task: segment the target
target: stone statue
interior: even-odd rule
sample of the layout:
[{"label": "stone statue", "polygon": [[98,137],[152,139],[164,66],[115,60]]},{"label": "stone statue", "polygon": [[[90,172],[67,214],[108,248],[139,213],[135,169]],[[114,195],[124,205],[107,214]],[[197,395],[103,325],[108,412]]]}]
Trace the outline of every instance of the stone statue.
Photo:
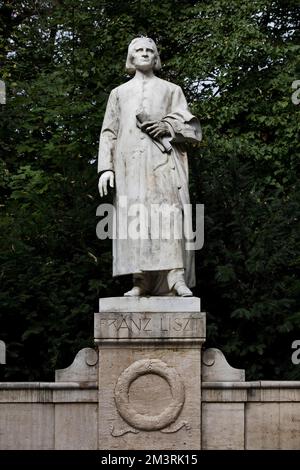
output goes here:
[{"label": "stone statue", "polygon": [[[184,240],[183,227],[191,226],[191,212],[185,214],[184,207],[189,205],[188,178],[188,164],[184,144],[188,141],[195,143],[201,141],[201,129],[197,118],[190,113],[181,87],[157,77],[154,73],[162,67],[156,45],[152,39],[145,37],[135,38],[129,45],[126,68],[129,73],[134,74],[132,79],[112,90],[108,101],[100,137],[98,164],[100,197],[107,194],[108,186],[115,187],[115,236],[113,240],[113,277],[133,273],[133,288],[124,294],[125,296],[166,295],[193,296],[189,287],[195,286],[194,252],[186,250]],[[131,207],[140,207],[139,213],[140,221],[146,220],[146,230],[142,230],[143,236],[124,236],[122,228],[128,221]],[[151,215],[161,211],[163,223],[165,211],[173,209],[171,225],[172,229],[179,231],[182,236],[164,237],[159,225],[160,219]]]}]

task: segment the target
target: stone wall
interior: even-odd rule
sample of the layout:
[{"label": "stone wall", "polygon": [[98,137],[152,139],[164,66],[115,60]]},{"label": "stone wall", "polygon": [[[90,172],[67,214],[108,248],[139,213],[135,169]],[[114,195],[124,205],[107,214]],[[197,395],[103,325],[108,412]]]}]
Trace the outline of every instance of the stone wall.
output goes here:
[{"label": "stone wall", "polygon": [[34,382],[30,383],[0,383],[0,449],[4,450],[19,449],[39,449],[43,450],[54,449],[97,449],[97,411],[98,407],[96,383],[92,385],[82,385],[78,383],[45,383]]},{"label": "stone wall", "polygon": [[[246,383],[243,370],[234,369],[229,366],[221,352],[215,349],[204,350],[202,365],[202,383],[201,398],[202,404],[201,445],[202,449],[300,449],[300,382],[260,381]],[[78,353],[73,363],[69,368],[56,372],[56,381],[48,383],[39,382],[25,383],[0,383],[0,449],[99,449],[98,400],[98,377],[97,366],[98,356],[95,350],[86,348]]]},{"label": "stone wall", "polygon": [[203,382],[202,387],[202,449],[246,449],[250,450],[265,449],[300,449],[300,382],[260,381],[258,382]]}]

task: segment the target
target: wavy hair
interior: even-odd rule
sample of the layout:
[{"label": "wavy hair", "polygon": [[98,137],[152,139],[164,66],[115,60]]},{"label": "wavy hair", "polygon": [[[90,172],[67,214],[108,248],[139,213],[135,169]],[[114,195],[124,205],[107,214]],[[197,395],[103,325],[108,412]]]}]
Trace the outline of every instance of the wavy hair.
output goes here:
[{"label": "wavy hair", "polygon": [[142,36],[140,37],[134,38],[130,43],[128,47],[128,51],[125,68],[128,73],[132,74],[136,71],[134,64],[132,63],[134,46],[138,41],[143,40],[147,41],[149,44],[154,49],[155,59],[154,68],[153,66],[154,71],[159,71],[161,68],[161,61],[158,52],[157,47],[155,43],[152,39],[147,37]]}]

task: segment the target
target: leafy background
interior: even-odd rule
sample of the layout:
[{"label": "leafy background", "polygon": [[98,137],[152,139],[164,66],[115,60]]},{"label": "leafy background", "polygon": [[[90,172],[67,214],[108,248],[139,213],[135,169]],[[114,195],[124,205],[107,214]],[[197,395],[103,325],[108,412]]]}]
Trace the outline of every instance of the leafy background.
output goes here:
[{"label": "leafy background", "polygon": [[7,365],[0,368],[1,380],[52,380],[56,369],[68,366],[79,349],[93,345],[93,315],[100,297],[121,295],[131,280],[111,279],[111,247],[109,242],[100,242],[95,235],[96,209],[100,201],[97,191],[96,157],[100,130],[107,99],[112,88],[128,80],[124,67],[128,42],[141,33],[157,40],[163,64],[160,76],[182,86],[193,111],[201,120],[204,138],[200,148],[189,149],[191,201],[205,204],[205,246],[197,255],[197,286],[193,293],[201,297],[203,310],[207,312],[207,345],[222,349],[231,365],[246,369],[247,379],[300,379],[300,367],[291,363],[292,341],[300,338],[299,221],[300,194],[299,183],[299,107],[291,102],[293,80],[300,79],[299,60],[300,9],[297,1],[281,0],[152,1],[148,0],[109,1],[89,0],[0,1],[0,77],[7,85],[7,104],[0,107],[0,338],[7,343]]}]

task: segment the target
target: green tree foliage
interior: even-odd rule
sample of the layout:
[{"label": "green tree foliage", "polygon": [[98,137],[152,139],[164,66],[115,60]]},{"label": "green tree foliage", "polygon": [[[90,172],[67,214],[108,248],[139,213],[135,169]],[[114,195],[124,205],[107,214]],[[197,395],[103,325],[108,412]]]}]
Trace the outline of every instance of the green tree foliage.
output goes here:
[{"label": "green tree foliage", "polygon": [[2,379],[52,379],[54,369],[68,366],[78,349],[92,344],[92,313],[97,310],[98,297],[121,295],[129,280],[111,279],[111,242],[100,242],[95,236],[96,210],[98,204],[96,162],[99,133],[108,96],[111,89],[129,78],[124,71],[127,44],[138,34],[148,35],[157,41],[163,62],[161,77],[183,86],[193,112],[201,119],[204,137],[201,147],[190,149],[191,194],[194,203],[205,203],[205,246],[197,255],[197,287],[194,294],[201,296],[208,320],[208,345],[221,348],[233,366],[246,368],[248,378],[300,378],[300,370],[291,363],[291,342],[299,337],[300,316],[299,245],[299,107],[291,102],[293,80],[300,79],[298,62],[300,14],[296,1],[282,0],[151,1],[147,0],[109,1],[89,0],[0,0],[0,77],[7,85],[7,104],[1,106],[0,147],[0,336],[8,345],[8,365],[1,369]]}]

